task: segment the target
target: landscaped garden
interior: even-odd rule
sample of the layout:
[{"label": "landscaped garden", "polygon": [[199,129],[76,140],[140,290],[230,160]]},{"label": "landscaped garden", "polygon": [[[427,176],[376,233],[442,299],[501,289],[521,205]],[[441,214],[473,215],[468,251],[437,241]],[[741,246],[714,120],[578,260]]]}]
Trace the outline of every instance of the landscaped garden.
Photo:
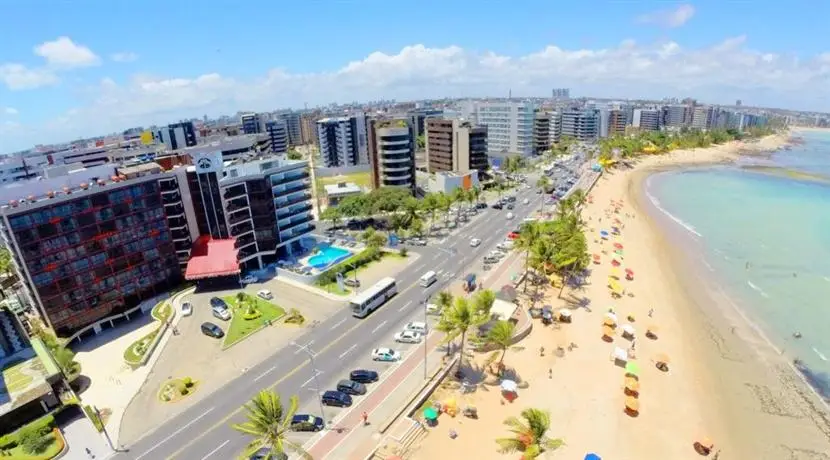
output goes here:
[{"label": "landscaped garden", "polygon": [[[393,252],[381,250],[380,247],[373,242],[368,248],[363,251],[336,265],[320,275],[317,280],[317,285],[325,291],[339,295],[346,295],[351,292],[348,288],[340,289],[337,282],[337,274],[341,273],[344,279],[355,279],[359,273],[369,268],[372,264],[380,261],[385,258],[393,257],[404,258],[408,255],[406,252]],[[374,233],[379,236],[381,234]]]},{"label": "landscaped garden", "polygon": [[158,397],[161,402],[177,402],[185,398],[195,392],[198,387],[198,381],[194,381],[189,376],[182,379],[171,379],[164,383],[159,391]]},{"label": "landscaped garden", "polygon": [[155,329],[150,333],[131,344],[124,352],[124,359],[131,367],[137,367],[141,365],[145,356],[153,345],[158,335],[172,316],[174,309],[167,299],[156,305],[151,312],[152,316],[158,323]]},{"label": "landscaped garden", "polygon": [[[29,361],[25,361],[3,369],[0,373],[2,376],[2,382],[5,386],[8,393],[17,393],[26,389],[33,381],[34,377],[24,372],[24,368],[30,365]],[[42,364],[37,361],[42,369]]]},{"label": "landscaped garden", "polygon": [[232,308],[232,318],[226,334],[223,346],[227,348],[235,344],[268,325],[281,318],[286,314],[284,309],[263,299],[241,292],[236,295],[224,297],[225,302]]},{"label": "landscaped garden", "polygon": [[54,416],[47,415],[34,421],[12,433],[0,437],[0,458],[8,458],[18,460],[47,460],[55,457],[63,451],[65,442],[59,431],[55,426]]}]

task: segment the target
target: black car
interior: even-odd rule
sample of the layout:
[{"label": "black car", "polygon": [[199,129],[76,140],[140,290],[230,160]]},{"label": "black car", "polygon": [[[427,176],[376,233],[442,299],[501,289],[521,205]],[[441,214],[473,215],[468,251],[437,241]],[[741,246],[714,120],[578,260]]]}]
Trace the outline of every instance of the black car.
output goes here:
[{"label": "black car", "polygon": [[503,207],[501,203],[496,203],[492,205],[492,208],[495,209],[501,210]]},{"label": "black car", "polygon": [[477,209],[485,209],[489,206],[484,202],[478,202],[476,206]]},{"label": "black car", "polygon": [[350,395],[364,395],[367,390],[365,385],[351,380],[342,380],[338,382],[336,387],[337,391]]},{"label": "black car", "polygon": [[210,303],[211,307],[223,307],[228,308],[228,307],[225,301],[217,297],[213,297],[210,299]]},{"label": "black car", "polygon": [[202,333],[210,337],[219,339],[224,337],[224,333],[222,329],[217,325],[209,322],[206,322],[201,325],[201,329]]},{"label": "black car", "polygon": [[313,415],[305,414],[297,414],[292,417],[290,428],[294,431],[305,431],[316,432],[322,430],[324,427],[324,422],[322,418]]},{"label": "black car", "polygon": [[514,209],[514,205],[511,203],[507,205],[507,209],[509,210],[513,210]]},{"label": "black car", "polygon": [[349,378],[352,381],[364,384],[368,383],[372,383],[377,381],[379,377],[378,373],[376,371],[370,370],[359,369],[351,371]]},{"label": "black car", "polygon": [[350,407],[352,404],[352,400],[351,396],[345,393],[338,391],[326,391],[322,396],[322,403],[327,406]]},{"label": "black car", "polygon": [[287,454],[283,453],[278,453],[272,452],[271,448],[265,447],[259,449],[253,453],[247,458],[250,460],[263,460],[267,459],[280,460],[287,460],[288,458]]}]

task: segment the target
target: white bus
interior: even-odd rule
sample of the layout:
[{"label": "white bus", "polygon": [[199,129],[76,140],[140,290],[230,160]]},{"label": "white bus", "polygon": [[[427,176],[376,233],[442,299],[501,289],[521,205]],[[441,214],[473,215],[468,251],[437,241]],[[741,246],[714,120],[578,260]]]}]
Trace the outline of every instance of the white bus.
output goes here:
[{"label": "white bus", "polygon": [[397,293],[396,282],[394,278],[388,277],[381,280],[373,286],[359,294],[350,302],[350,306],[355,317],[363,318],[376,309]]},{"label": "white bus", "polygon": [[424,287],[428,287],[432,284],[437,281],[437,275],[435,271],[427,271],[420,279],[420,286]]}]

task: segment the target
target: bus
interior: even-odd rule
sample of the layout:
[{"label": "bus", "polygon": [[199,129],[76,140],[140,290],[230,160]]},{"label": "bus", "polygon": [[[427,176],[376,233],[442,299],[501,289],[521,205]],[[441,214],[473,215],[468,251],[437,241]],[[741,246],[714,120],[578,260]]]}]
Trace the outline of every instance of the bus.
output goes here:
[{"label": "bus", "polygon": [[353,316],[360,318],[364,318],[383,304],[390,298],[397,293],[396,282],[394,278],[388,277],[381,280],[373,286],[359,294],[349,303],[352,310]]}]

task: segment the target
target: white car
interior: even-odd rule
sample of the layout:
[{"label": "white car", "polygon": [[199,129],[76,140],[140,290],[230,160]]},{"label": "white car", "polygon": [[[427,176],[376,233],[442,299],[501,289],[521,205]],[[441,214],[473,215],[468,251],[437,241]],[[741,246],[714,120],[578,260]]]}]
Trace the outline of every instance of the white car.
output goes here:
[{"label": "white car", "polygon": [[192,315],[193,311],[192,305],[188,302],[184,302],[181,306],[181,312],[183,316],[188,316]]},{"label": "white car", "polygon": [[474,239],[471,239],[470,244],[471,247],[478,247],[481,243],[482,242],[481,239],[476,238],[472,238]]},{"label": "white car", "polygon": [[396,342],[403,343],[412,343],[410,344],[420,343],[422,339],[422,335],[417,332],[406,330],[399,332],[394,336]]},{"label": "white car", "polygon": [[404,328],[404,331],[409,331],[416,332],[422,334],[426,334],[427,330],[427,324],[424,322],[408,322]]},{"label": "white car", "polygon": [[230,311],[226,308],[221,306],[213,306],[212,309],[213,316],[224,321],[227,321],[231,319],[231,315]]},{"label": "white car", "polygon": [[371,355],[373,360],[376,361],[394,362],[399,360],[401,356],[399,352],[395,350],[388,348],[378,348],[373,350]]},{"label": "white car", "polygon": [[427,303],[426,309],[428,314],[435,315],[440,314],[441,310],[440,306],[436,304],[429,303],[428,305]]},{"label": "white car", "polygon": [[514,218],[515,217],[513,213],[511,212],[506,215],[506,219],[510,220]]},{"label": "white car", "polygon": [[268,300],[274,299],[272,294],[269,290],[265,289],[264,289],[257,292],[257,296],[258,296],[263,299]]},{"label": "white car", "polygon": [[252,275],[247,275],[241,279],[241,283],[244,284],[249,284],[258,282],[258,278]]},{"label": "white car", "polygon": [[528,205],[530,202],[530,200],[526,198],[526,199],[523,200],[523,204],[526,205]]}]

